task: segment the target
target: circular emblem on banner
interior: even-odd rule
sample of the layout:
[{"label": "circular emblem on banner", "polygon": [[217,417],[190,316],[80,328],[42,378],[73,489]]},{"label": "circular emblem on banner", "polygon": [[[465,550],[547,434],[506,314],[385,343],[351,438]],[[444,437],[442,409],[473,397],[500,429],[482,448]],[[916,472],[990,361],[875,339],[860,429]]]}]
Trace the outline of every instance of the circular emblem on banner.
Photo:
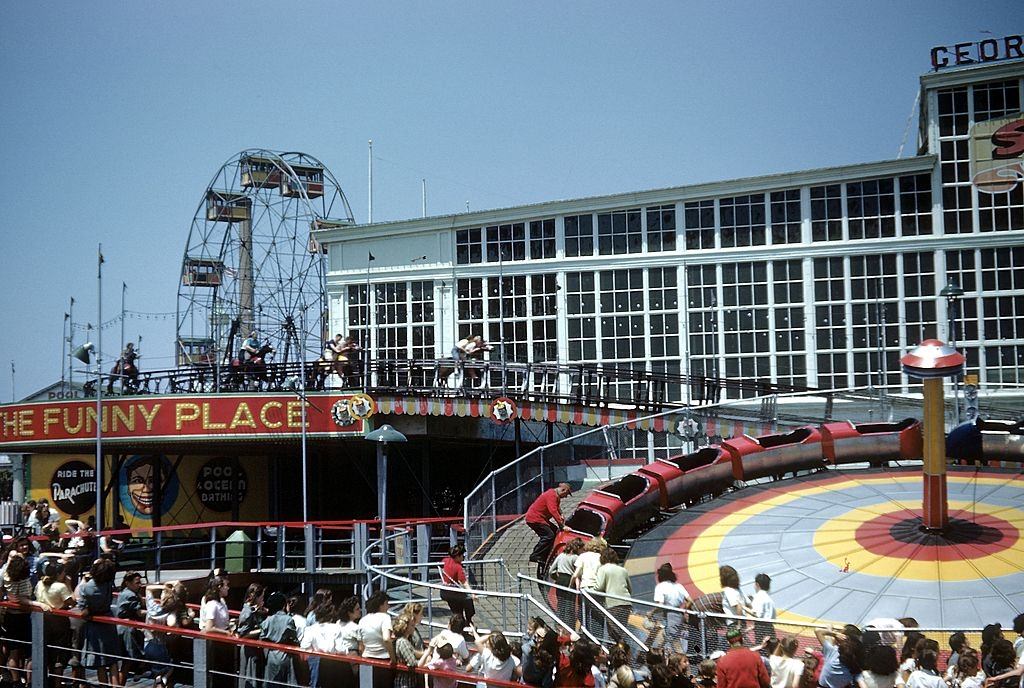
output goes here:
[{"label": "circular emblem on banner", "polygon": [[94,508],[96,501],[95,497],[96,485],[95,470],[93,466],[80,461],[70,461],[63,464],[55,470],[51,479],[51,501],[57,509],[70,515],[76,517]]},{"label": "circular emblem on banner", "polygon": [[348,400],[339,400],[332,405],[331,412],[332,418],[336,424],[341,427],[349,426],[355,423],[355,420],[349,412]]},{"label": "circular emblem on banner", "polygon": [[517,408],[514,401],[506,397],[498,397],[492,401],[490,408],[491,419],[500,424],[505,424],[510,422],[517,417]]},{"label": "circular emblem on banner", "polygon": [[350,415],[354,418],[364,420],[372,416],[376,411],[376,406],[374,401],[369,395],[360,393],[352,396],[348,401],[348,410]]},{"label": "circular emblem on banner", "polygon": [[203,507],[218,512],[226,512],[231,510],[236,497],[239,503],[243,502],[247,492],[247,474],[240,464],[236,465],[234,460],[227,458],[215,458],[206,462],[200,469],[196,478],[196,493]]},{"label": "circular emblem on banner", "polygon": [[134,518],[150,518],[155,510],[157,496],[158,480],[161,494],[160,507],[161,513],[168,513],[177,499],[179,488],[179,483],[177,475],[166,455],[134,455],[122,463],[119,477],[120,485],[119,494],[121,503],[127,514]]}]

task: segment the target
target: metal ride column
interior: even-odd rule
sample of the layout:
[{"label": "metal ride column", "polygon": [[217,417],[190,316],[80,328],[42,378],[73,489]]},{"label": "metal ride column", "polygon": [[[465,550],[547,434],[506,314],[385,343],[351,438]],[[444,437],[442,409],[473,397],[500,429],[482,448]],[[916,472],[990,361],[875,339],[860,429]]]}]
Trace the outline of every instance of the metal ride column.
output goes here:
[{"label": "metal ride column", "polygon": [[904,373],[910,377],[923,380],[924,411],[923,416],[924,453],[923,462],[923,523],[926,530],[941,530],[948,525],[948,520],[945,437],[945,412],[943,386],[943,378],[959,375],[963,369],[965,357],[950,346],[938,340],[928,339],[901,358]]}]

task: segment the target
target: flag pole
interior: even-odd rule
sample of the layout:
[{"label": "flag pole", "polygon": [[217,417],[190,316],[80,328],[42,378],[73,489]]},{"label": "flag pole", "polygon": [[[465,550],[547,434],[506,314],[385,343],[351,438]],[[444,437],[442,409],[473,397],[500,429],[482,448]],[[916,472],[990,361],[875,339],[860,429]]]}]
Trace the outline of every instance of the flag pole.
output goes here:
[{"label": "flag pole", "polygon": [[373,224],[373,141],[369,139],[368,144],[368,224]]},{"label": "flag pole", "polygon": [[373,347],[374,335],[371,320],[371,296],[370,273],[371,263],[375,258],[372,253],[368,251],[367,267],[366,274],[366,323],[367,333],[365,345],[367,355],[363,357],[365,359],[363,381],[364,392],[365,394],[369,385],[371,359],[376,349]]},{"label": "flag pole", "polygon": [[62,397],[65,398],[67,377],[66,375],[67,371],[64,365],[64,360],[66,352],[65,348],[68,344],[68,338],[69,314],[65,311],[63,320],[62,339],[61,372],[61,380],[60,389]]},{"label": "flag pole", "polygon": [[[122,347],[125,346],[125,305],[126,291],[127,287],[125,281],[122,282],[121,303],[121,313],[120,317],[121,321],[120,336],[118,347]],[[122,385],[124,381],[124,378],[122,374]],[[123,370],[120,372],[123,374]]]},{"label": "flag pole", "polygon": [[97,314],[98,321],[97,332],[96,363],[96,465],[95,469],[96,485],[96,532],[102,532],[104,525],[103,482],[102,419],[102,281],[102,266],[104,262],[101,243],[98,247],[97,282],[98,293]]},{"label": "flag pole", "polygon": [[70,297],[70,302],[68,316],[69,321],[68,336],[68,354],[67,358],[68,386],[69,398],[74,398],[73,381],[73,362],[72,355],[74,350],[73,343],[74,330],[73,309],[75,301],[74,297]]}]

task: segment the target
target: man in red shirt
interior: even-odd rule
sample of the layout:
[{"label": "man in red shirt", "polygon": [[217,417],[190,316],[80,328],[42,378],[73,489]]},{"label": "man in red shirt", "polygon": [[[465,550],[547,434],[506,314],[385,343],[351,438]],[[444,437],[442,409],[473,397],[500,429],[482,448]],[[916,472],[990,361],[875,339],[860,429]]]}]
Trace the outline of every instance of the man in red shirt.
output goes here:
[{"label": "man in red shirt", "polygon": [[568,483],[560,483],[557,487],[546,490],[531,504],[526,513],[525,518],[526,524],[538,535],[539,539],[531,554],[529,561],[539,563],[539,569],[546,563],[556,535],[565,523],[560,510],[560,502],[562,498],[570,494],[571,489]]},{"label": "man in red shirt", "polygon": [[717,688],[771,688],[770,678],[764,663],[759,654],[743,646],[743,632],[736,628],[732,628],[726,633],[726,638],[729,643],[729,648],[725,655],[717,661]]}]

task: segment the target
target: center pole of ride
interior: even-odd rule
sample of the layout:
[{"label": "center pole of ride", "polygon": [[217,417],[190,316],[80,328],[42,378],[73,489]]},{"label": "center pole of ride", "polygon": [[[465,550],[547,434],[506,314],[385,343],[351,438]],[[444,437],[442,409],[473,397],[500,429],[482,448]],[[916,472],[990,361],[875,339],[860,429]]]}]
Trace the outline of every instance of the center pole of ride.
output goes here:
[{"label": "center pole of ride", "polygon": [[903,372],[911,378],[923,380],[923,438],[924,442],[923,471],[923,525],[926,530],[937,531],[944,529],[948,524],[948,502],[946,482],[945,413],[943,378],[959,375],[963,369],[965,357],[952,347],[938,340],[928,339],[901,358]]}]

